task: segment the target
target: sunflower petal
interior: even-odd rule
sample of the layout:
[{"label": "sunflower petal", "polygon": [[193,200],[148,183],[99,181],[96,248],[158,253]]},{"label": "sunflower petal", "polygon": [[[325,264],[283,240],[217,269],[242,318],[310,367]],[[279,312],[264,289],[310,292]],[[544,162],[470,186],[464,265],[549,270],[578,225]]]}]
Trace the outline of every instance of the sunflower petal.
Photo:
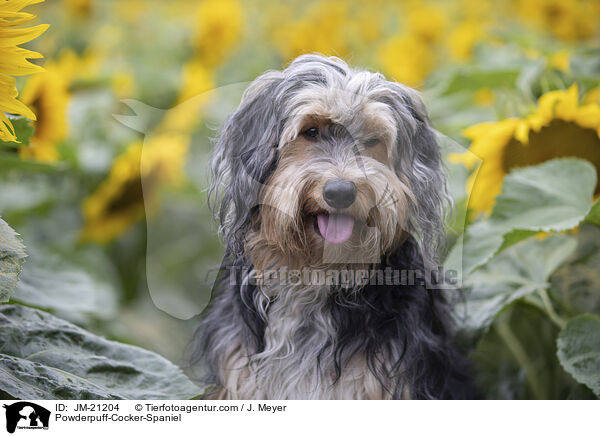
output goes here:
[{"label": "sunflower petal", "polygon": [[489,132],[490,127],[494,126],[498,123],[492,122],[483,122],[485,123],[480,123],[469,127],[463,130],[462,134],[465,138],[473,140],[478,137],[485,133]]},{"label": "sunflower petal", "polygon": [[600,106],[595,104],[591,104],[578,108],[574,121],[579,125],[586,128],[591,128],[595,129],[600,127]]},{"label": "sunflower petal", "polygon": [[0,140],[7,142],[18,142],[16,137],[14,133],[14,130],[10,121],[2,111],[0,111]]},{"label": "sunflower petal", "polygon": [[529,140],[529,131],[530,127],[528,122],[525,120],[521,120],[517,125],[514,134],[515,138],[523,144],[527,144]]},{"label": "sunflower petal", "polygon": [[6,11],[9,12],[17,12],[26,7],[30,5],[36,4],[46,1],[44,0],[7,0],[2,4],[2,8],[0,10],[2,13]]},{"label": "sunflower petal", "polygon": [[17,91],[15,85],[16,80],[12,77],[0,74],[0,107],[4,111],[11,113],[22,115],[32,120],[36,120],[35,114],[23,103],[16,99],[17,95]]},{"label": "sunflower petal", "polygon": [[557,104],[556,106],[555,113],[556,117],[560,118],[567,121],[571,121],[575,116],[577,110],[578,104],[578,89],[577,84],[574,84],[564,92],[563,96]]},{"label": "sunflower petal", "polygon": [[38,73],[44,71],[43,67],[31,63],[27,59],[38,59],[43,57],[41,54],[18,47],[9,47],[1,49],[3,55],[0,59],[0,74],[4,74],[16,76],[20,76]]},{"label": "sunflower petal", "polygon": [[14,46],[28,42],[38,37],[48,29],[49,25],[45,24],[41,24],[33,27],[20,29],[8,29],[0,27],[0,47],[9,47]]},{"label": "sunflower petal", "polygon": [[10,27],[20,25],[25,23],[29,21],[35,17],[35,15],[29,13],[21,12],[7,12],[0,10],[0,27]]},{"label": "sunflower petal", "polygon": [[468,169],[472,169],[475,165],[480,159],[476,155],[468,151],[464,153],[453,153],[448,155],[448,160],[452,163],[461,163],[467,167]]}]

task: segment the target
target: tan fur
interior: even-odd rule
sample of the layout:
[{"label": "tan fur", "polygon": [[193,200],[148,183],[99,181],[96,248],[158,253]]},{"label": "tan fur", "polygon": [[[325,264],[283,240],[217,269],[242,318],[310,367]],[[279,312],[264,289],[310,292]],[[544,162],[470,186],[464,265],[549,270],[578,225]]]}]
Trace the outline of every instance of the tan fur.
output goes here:
[{"label": "tan fur", "polygon": [[[333,160],[318,145],[298,134],[311,126],[322,128],[328,124],[343,120],[344,107],[339,107],[340,115],[325,111],[317,100],[310,114],[299,119],[288,142],[280,146],[278,167],[262,189],[260,211],[245,247],[260,280],[264,271],[280,267],[324,270],[342,264],[351,269],[364,269],[379,261],[382,254],[393,251],[405,236],[408,203],[415,200],[410,188],[398,177],[391,165],[393,132],[382,129],[388,119],[384,108],[366,104],[362,116],[360,138],[377,138],[377,143],[370,147],[360,147],[359,157],[352,151]],[[294,289],[282,289],[276,284],[263,283],[261,289],[265,299],[276,298],[267,315],[266,350],[257,356],[249,356],[240,345],[232,348],[223,359],[221,366],[223,386],[214,394],[216,398],[237,399],[295,398],[346,399],[389,399],[390,393],[386,392],[361,357],[354,357],[342,371],[336,383],[334,367],[316,369],[315,361],[305,362],[306,368],[302,374],[286,369],[295,347],[295,331],[304,325],[306,308],[315,314],[308,341],[314,341],[316,350],[336,335],[326,321],[327,317],[318,313],[329,290],[304,285]],[[322,198],[323,185],[334,177],[352,181],[357,187],[357,199],[346,211],[356,219],[352,237],[345,244],[335,245],[326,243],[314,230],[316,213],[333,211]],[[263,377],[276,377],[268,381]],[[389,361],[382,355],[382,362]]]},{"label": "tan fur", "polygon": [[[263,188],[260,213],[255,226],[248,239],[247,251],[257,269],[266,269],[284,265],[294,268],[307,267],[319,268],[327,263],[366,264],[378,261],[382,253],[392,251],[399,243],[405,231],[408,202],[415,201],[409,187],[400,180],[386,162],[386,150],[383,144],[378,144],[360,155],[362,169],[355,157],[351,156],[342,163],[320,159],[312,150],[313,144],[299,137],[282,149],[279,165],[270,179]],[[353,205],[345,211],[356,218],[356,227],[352,238],[340,246],[327,245],[313,230],[315,215],[321,211],[332,212],[331,208],[322,200],[323,185],[332,178],[340,178],[354,182],[358,189],[357,198]],[[353,258],[359,248],[361,259]]]},{"label": "tan fur", "polygon": [[[246,240],[245,250],[259,280],[262,315],[266,320],[265,349],[251,356],[242,344],[232,344],[220,361],[220,377],[223,383],[210,397],[216,399],[390,399],[391,395],[376,378],[363,356],[354,356],[345,366],[337,380],[331,345],[337,334],[326,311],[326,301],[330,291],[327,286],[291,285],[282,286],[264,279],[265,271],[278,268],[325,270],[343,265],[350,269],[366,269],[380,261],[383,254],[392,252],[405,240],[409,207],[418,203],[404,176],[396,173],[392,163],[396,157],[396,125],[388,106],[372,101],[357,92],[307,87],[290,103],[290,107],[300,107],[302,112],[290,115],[277,147],[278,157],[277,167],[260,191],[260,209]],[[355,220],[353,233],[349,240],[337,245],[327,243],[315,230],[315,221],[318,213],[336,213],[324,200],[322,194],[325,183],[334,178],[353,182],[357,189],[356,201],[342,213],[351,214]],[[307,139],[300,133],[311,127],[323,128],[333,124],[347,127],[349,136],[355,139],[356,144],[331,154],[323,145]],[[383,351],[377,364],[396,361],[391,351]],[[329,354],[322,360],[330,365],[317,365],[319,349]],[[403,398],[410,398],[410,391],[403,389]],[[362,78],[357,76],[357,87]]]}]

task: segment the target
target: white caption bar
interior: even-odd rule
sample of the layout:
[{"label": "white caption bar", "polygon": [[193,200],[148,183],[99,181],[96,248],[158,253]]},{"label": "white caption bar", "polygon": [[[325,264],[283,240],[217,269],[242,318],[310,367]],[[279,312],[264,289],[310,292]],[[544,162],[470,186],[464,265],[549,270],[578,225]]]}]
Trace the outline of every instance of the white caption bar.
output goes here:
[{"label": "white caption bar", "polygon": [[0,434],[14,434],[19,436],[38,435],[34,430],[44,430],[43,435],[74,435],[169,434],[208,434],[279,435],[296,434],[319,435],[323,434],[364,435],[388,433],[414,435],[426,434],[447,435],[506,435],[509,431],[525,434],[561,435],[570,434],[589,434],[597,432],[598,403],[593,401],[467,401],[459,402],[437,401],[377,401],[367,402],[345,401],[145,401],[20,401],[0,401],[3,406]]}]

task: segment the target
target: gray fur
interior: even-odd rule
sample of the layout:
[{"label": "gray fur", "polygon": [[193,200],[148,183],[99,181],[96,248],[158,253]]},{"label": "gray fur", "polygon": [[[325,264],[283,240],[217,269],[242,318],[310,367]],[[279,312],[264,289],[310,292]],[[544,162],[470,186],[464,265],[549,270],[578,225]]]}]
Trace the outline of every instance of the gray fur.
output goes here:
[{"label": "gray fur", "polygon": [[244,267],[236,272],[234,280],[223,273],[215,287],[214,300],[201,328],[196,358],[207,362],[211,382],[220,385],[214,397],[235,399],[246,398],[288,399],[297,398],[440,398],[461,397],[452,392],[455,380],[461,380],[460,360],[452,348],[446,331],[443,298],[420,287],[363,289],[355,294],[334,293],[330,287],[269,284],[251,287],[248,280],[253,267],[245,249],[260,203],[261,190],[277,166],[279,152],[299,134],[302,117],[317,110],[330,111],[329,117],[346,129],[352,138],[359,138],[363,127],[357,112],[370,102],[385,121],[381,134],[389,139],[393,166],[387,170],[409,188],[415,200],[406,203],[407,224],[411,239],[383,260],[398,268],[427,270],[437,267],[437,254],[444,235],[444,221],[451,204],[441,163],[440,150],[423,104],[416,91],[385,79],[381,74],[352,69],[339,58],[304,54],[284,70],[268,72],[255,80],[246,91],[238,108],[226,121],[216,142],[211,165],[213,180],[209,198],[219,220],[226,247],[224,266]]},{"label": "gray fur", "polygon": [[[409,214],[409,232],[419,242],[426,262],[435,266],[439,249],[444,236],[444,222],[452,206],[440,157],[440,149],[419,94],[414,90],[395,82],[387,81],[382,74],[352,69],[340,59],[334,57],[326,58],[319,55],[304,55],[299,57],[285,70],[268,72],[256,79],[244,93],[240,106],[226,121],[218,138],[211,163],[212,180],[210,200],[219,218],[225,241],[233,256],[243,255],[244,239],[250,224],[252,206],[258,205],[260,189],[276,163],[278,147],[283,146],[282,141],[289,140],[294,121],[306,112],[304,105],[310,103],[300,98],[309,88],[320,94],[329,89],[339,89],[356,98],[363,98],[386,105],[394,116],[396,149],[395,166],[397,174],[405,177],[418,202],[412,205]],[[352,132],[361,128],[352,126],[353,114],[349,111],[341,123]]]}]

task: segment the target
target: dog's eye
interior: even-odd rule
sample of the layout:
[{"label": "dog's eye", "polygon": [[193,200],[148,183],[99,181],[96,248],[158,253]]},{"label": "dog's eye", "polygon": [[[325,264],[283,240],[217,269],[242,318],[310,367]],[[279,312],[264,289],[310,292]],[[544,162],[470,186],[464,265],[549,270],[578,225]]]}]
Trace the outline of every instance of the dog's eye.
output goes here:
[{"label": "dog's eye", "polygon": [[307,129],[302,132],[302,135],[309,140],[314,141],[318,138],[319,134],[319,129],[316,127],[312,127]]},{"label": "dog's eye", "polygon": [[364,144],[367,147],[373,147],[379,143],[380,142],[379,138],[369,138],[371,139],[367,139]]}]

